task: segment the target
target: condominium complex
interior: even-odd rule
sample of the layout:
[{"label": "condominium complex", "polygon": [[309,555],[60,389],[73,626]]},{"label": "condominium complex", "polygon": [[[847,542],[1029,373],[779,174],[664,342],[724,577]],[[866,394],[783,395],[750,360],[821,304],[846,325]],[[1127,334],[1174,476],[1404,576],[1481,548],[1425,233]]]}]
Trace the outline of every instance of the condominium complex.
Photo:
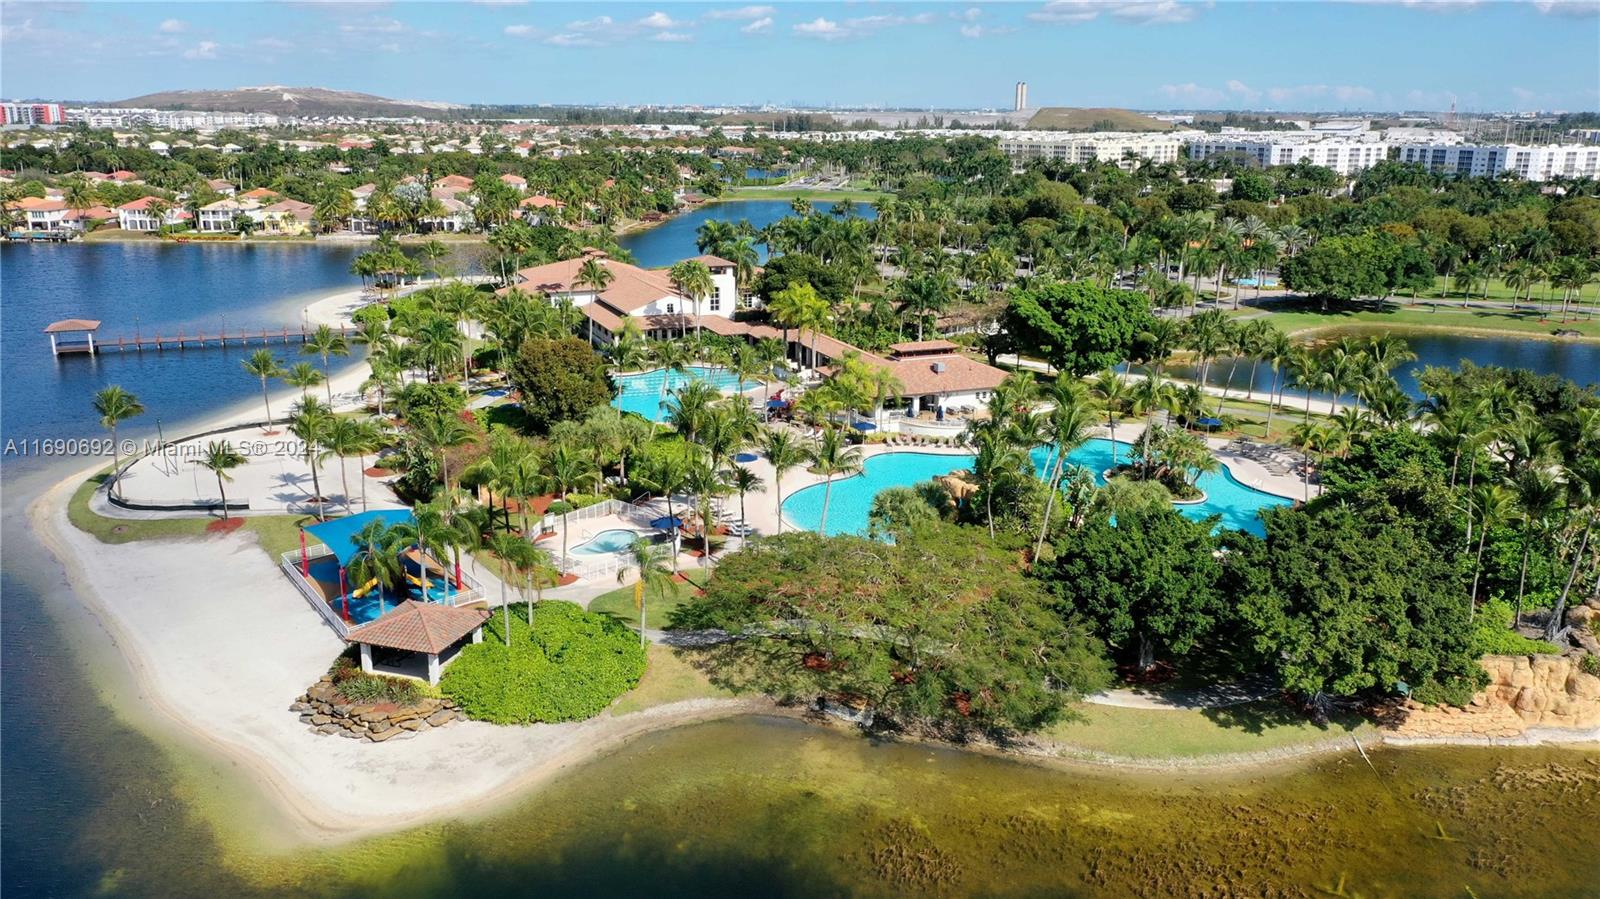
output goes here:
[{"label": "condominium complex", "polygon": [[1142,161],[1154,163],[1175,162],[1180,158],[1184,144],[1205,137],[1200,131],[1182,131],[1147,133],[1125,132],[1068,133],[1057,131],[1017,131],[999,133],[999,147],[1018,167],[1030,159],[1049,159],[1070,163]]},{"label": "condominium complex", "polygon": [[189,110],[165,110],[134,108],[102,108],[87,107],[71,109],[64,121],[81,122],[92,128],[148,127],[181,130],[191,129],[210,130],[229,128],[273,127],[280,124],[280,117],[270,113],[199,111]]},{"label": "condominium complex", "polygon": [[1200,160],[1215,156],[1229,156],[1259,167],[1277,166],[1307,163],[1328,168],[1345,175],[1354,174],[1388,158],[1391,145],[1375,132],[1360,136],[1323,136],[1294,132],[1245,133],[1206,135],[1189,143],[1188,152],[1189,159]]},{"label": "condominium complex", "polygon": [[1434,173],[1487,177],[1510,171],[1527,181],[1542,181],[1558,177],[1600,177],[1600,146],[1572,144],[1556,145],[1458,145],[1420,144],[1398,147],[1395,158],[1402,162],[1415,163]]},{"label": "condominium complex", "polygon": [[0,125],[23,125],[28,126],[60,124],[67,121],[62,105],[58,103],[28,103],[0,102]]}]

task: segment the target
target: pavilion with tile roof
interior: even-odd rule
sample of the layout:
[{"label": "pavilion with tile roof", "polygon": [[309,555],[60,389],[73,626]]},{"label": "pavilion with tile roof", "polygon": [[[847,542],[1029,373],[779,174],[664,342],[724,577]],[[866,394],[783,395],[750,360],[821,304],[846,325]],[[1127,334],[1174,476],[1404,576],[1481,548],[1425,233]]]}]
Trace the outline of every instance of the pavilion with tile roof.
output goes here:
[{"label": "pavilion with tile roof", "polygon": [[[450,662],[468,642],[482,643],[482,629],[491,612],[481,607],[468,608],[411,600],[404,602],[387,614],[349,631],[347,641],[359,645],[361,669],[368,673],[395,674],[424,679],[431,684],[437,684],[444,666]],[[425,676],[415,673],[418,660],[425,660]]]}]

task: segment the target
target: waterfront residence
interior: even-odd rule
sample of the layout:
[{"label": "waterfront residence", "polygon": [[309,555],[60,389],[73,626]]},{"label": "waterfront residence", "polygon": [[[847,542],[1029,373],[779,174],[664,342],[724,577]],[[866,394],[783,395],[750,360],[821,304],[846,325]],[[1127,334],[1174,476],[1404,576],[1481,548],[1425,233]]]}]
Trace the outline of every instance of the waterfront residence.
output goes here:
[{"label": "waterfront residence", "polygon": [[[647,335],[656,338],[674,337],[698,326],[720,334],[745,334],[749,326],[732,321],[738,295],[733,263],[711,256],[695,257],[711,270],[714,293],[696,304],[681,295],[665,270],[649,270],[616,260],[597,250],[589,250],[581,257],[519,270],[514,276],[512,289],[548,296],[553,303],[569,302],[588,318],[587,336],[595,345],[609,345],[621,331],[624,316],[635,317]],[[580,273],[586,261],[593,259],[613,276],[609,284],[600,290],[582,283]]]},{"label": "waterfront residence", "polygon": [[224,179],[208,179],[207,184],[212,190],[225,197],[229,197],[237,194],[237,189],[235,185]]},{"label": "waterfront residence", "polygon": [[554,215],[566,207],[564,203],[551,197],[543,195],[533,195],[523,199],[518,204],[521,217],[530,224],[539,225],[547,222],[547,217]]},{"label": "waterfront residence", "polygon": [[310,234],[314,215],[314,205],[287,198],[261,208],[258,212],[250,215],[260,221],[263,233],[290,236]]},{"label": "waterfront residence", "polygon": [[166,200],[153,196],[146,196],[117,207],[116,211],[119,227],[126,231],[153,232],[165,227],[176,225],[190,217],[188,212]]},{"label": "waterfront residence", "polygon": [[236,196],[207,204],[199,209],[196,230],[205,233],[232,233],[236,230],[235,221],[238,216],[245,215],[256,219],[263,206],[257,199],[245,199]]},{"label": "waterfront residence", "polygon": [[68,226],[67,219],[69,208],[63,200],[50,198],[26,197],[7,205],[8,209],[22,213],[25,230],[34,231],[53,232],[65,230]]}]

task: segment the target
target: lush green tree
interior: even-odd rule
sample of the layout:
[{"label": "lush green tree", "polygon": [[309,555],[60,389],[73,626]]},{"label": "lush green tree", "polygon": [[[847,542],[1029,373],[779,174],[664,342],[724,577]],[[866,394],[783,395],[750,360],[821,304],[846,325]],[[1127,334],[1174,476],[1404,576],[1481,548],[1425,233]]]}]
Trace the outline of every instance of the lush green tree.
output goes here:
[{"label": "lush green tree", "polygon": [[1047,281],[1013,289],[1000,326],[1008,344],[1007,350],[1041,357],[1060,369],[1080,376],[1116,365],[1127,358],[1139,334],[1148,330],[1153,322],[1147,298],[1138,292],[1106,289],[1092,283]]},{"label": "lush green tree", "polygon": [[1339,235],[1323,239],[1302,252],[1284,261],[1281,271],[1285,285],[1292,289],[1318,298],[1326,309],[1330,300],[1347,301],[1360,297],[1375,297],[1387,294],[1396,251],[1390,243],[1370,234],[1347,236]]},{"label": "lush green tree", "polygon": [[101,425],[109,431],[114,460],[112,471],[112,487],[116,489],[120,495],[119,475],[120,471],[120,444],[117,437],[117,431],[121,422],[144,413],[145,409],[137,397],[117,385],[111,385],[96,392],[92,405],[100,418]]},{"label": "lush green tree", "polygon": [[1111,645],[1134,651],[1140,668],[1150,668],[1159,650],[1180,658],[1197,648],[1227,614],[1218,583],[1223,569],[1215,554],[1219,543],[1212,535],[1212,523],[1190,521],[1167,504],[1122,513],[1114,524],[1108,516],[1096,516],[1080,529],[1064,533],[1055,544],[1055,558],[1036,567],[1036,573],[1067,608],[1085,615],[1096,624],[1096,632]]},{"label": "lush green tree", "polygon": [[1468,603],[1463,600],[1464,566],[1453,552],[1437,544],[1411,519],[1384,502],[1329,503],[1308,508],[1266,511],[1267,539],[1242,541],[1230,555],[1226,569],[1243,630],[1264,664],[1275,670],[1285,688],[1312,697],[1319,710],[1325,710],[1326,698],[1370,692],[1390,693],[1403,683],[1421,691],[1421,698],[1463,701],[1483,677],[1473,652]]},{"label": "lush green tree", "polygon": [[595,407],[609,402],[615,394],[615,387],[607,373],[604,359],[587,343],[577,338],[530,338],[523,341],[510,365],[510,378],[522,394],[522,409],[531,427],[542,434],[559,422],[581,420]]},{"label": "lush green tree", "polygon": [[953,735],[973,731],[998,734],[1039,730],[1069,715],[1072,701],[1110,682],[1100,643],[1074,615],[1060,616],[1043,584],[1022,575],[1012,551],[974,540],[958,525],[935,524],[899,535],[894,545],[859,537],[828,538],[796,532],[768,538],[725,557],[705,593],[674,612],[676,626],[727,628],[744,636],[713,649],[707,657],[713,680],[734,690],[763,692],[785,701],[842,700],[869,711],[876,727],[924,727]]}]

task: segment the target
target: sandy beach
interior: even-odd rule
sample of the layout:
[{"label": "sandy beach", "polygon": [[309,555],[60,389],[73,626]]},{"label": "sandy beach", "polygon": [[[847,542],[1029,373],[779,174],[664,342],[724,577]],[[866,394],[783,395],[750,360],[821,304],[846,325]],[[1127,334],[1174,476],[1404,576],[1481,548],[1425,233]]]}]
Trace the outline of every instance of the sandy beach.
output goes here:
[{"label": "sandy beach", "polygon": [[[66,501],[82,477],[74,476],[48,491],[29,510],[32,526],[67,569],[70,582],[127,656],[141,692],[153,708],[193,736],[196,745],[228,757],[282,807],[298,835],[311,842],[351,839],[489,807],[518,790],[650,730],[752,710],[760,704],[733,700],[697,700],[666,705],[619,717],[604,715],[579,723],[508,728],[467,721],[405,739],[373,744],[315,735],[287,709],[296,696],[323,674],[342,646],[249,536],[236,534],[203,540],[147,541],[114,546],[102,544],[66,521]],[[227,578],[197,577],[195,572],[227,572]]]}]

